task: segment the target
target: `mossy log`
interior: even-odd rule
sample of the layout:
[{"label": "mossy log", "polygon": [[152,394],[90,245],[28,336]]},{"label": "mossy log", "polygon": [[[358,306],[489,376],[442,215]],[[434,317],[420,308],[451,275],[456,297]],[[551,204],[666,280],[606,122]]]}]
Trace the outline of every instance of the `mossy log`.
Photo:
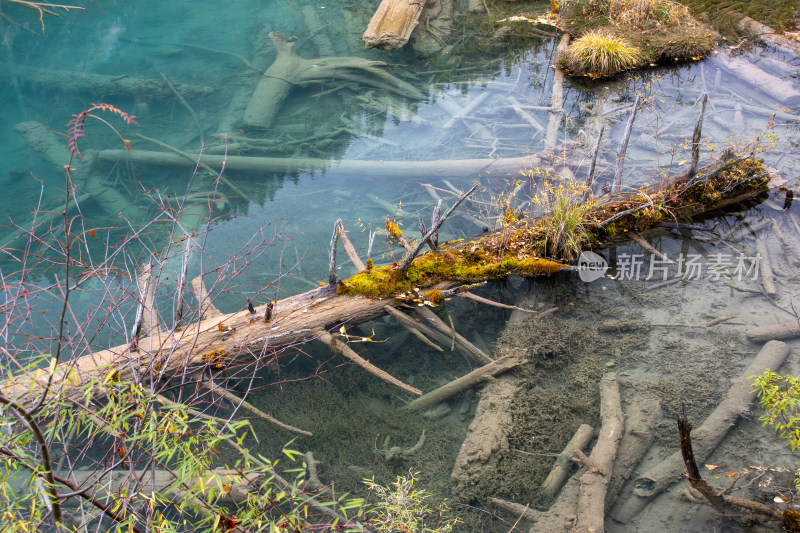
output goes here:
[{"label": "mossy log", "polygon": [[366,48],[376,47],[386,49],[395,49],[403,47],[408,41],[412,32],[417,25],[426,0],[383,0],[371,19],[363,37]]},{"label": "mossy log", "polygon": [[[419,288],[426,300],[437,303],[442,300],[440,289],[465,281],[471,282],[502,277],[514,273],[530,276],[546,275],[573,268],[562,261],[544,258],[540,228],[549,219],[545,218],[520,221],[498,233],[466,241],[440,246],[439,251],[416,256],[402,277],[397,267],[388,265],[361,272],[339,284],[316,289],[275,303],[269,322],[264,321],[266,306],[261,306],[254,315],[246,310],[209,318],[179,331],[159,332],[139,340],[140,351],[136,352],[127,344],[93,352],[76,353],[73,360],[56,365],[52,382],[54,389],[69,392],[88,379],[100,378],[115,368],[124,381],[134,373],[145,376],[150,369],[167,375],[178,369],[228,364],[235,359],[257,359],[264,349],[276,350],[313,340],[317,330],[335,331],[342,323],[365,322],[386,314],[385,306],[400,306],[410,289]],[[664,219],[686,220],[724,206],[735,204],[762,194],[768,186],[768,179],[759,162],[748,158],[729,160],[702,168],[697,176],[690,180],[680,176],[640,191],[618,195],[598,203],[589,214],[590,230],[585,243],[587,248],[624,234],[624,230],[642,230],[654,226]],[[47,382],[46,371],[23,373],[0,383],[0,389],[9,397],[22,398],[38,392]]]}]

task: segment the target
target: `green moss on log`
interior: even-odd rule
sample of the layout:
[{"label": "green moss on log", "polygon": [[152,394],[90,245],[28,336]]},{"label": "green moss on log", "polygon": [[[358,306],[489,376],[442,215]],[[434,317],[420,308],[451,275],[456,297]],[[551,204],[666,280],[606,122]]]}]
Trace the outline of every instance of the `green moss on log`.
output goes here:
[{"label": "green moss on log", "polygon": [[[442,245],[439,250],[417,256],[403,275],[396,264],[372,267],[344,280],[338,287],[339,294],[379,298],[405,293],[414,288],[429,287],[441,281],[475,282],[517,274],[528,276],[548,275],[563,270],[570,258],[571,250],[553,250],[548,230],[553,224],[547,216],[530,220],[513,220],[499,231],[473,239]],[[767,190],[769,178],[760,161],[750,158],[732,158],[727,154],[721,161],[701,168],[695,177],[678,176],[632,193],[621,194],[595,206],[582,215],[576,240],[581,249],[589,249],[622,237],[629,231],[644,231],[664,221],[685,220],[733,202],[738,202]],[[424,299],[437,303],[441,296],[436,290],[423,293]]]}]

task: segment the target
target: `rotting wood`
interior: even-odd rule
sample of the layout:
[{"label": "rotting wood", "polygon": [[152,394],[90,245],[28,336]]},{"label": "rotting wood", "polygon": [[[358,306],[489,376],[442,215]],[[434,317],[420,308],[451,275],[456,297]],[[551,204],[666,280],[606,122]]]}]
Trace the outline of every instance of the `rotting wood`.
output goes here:
[{"label": "rotting wood", "polygon": [[604,529],[606,492],[611,478],[614,458],[616,457],[619,443],[623,434],[624,424],[618,381],[615,372],[604,375],[600,382],[602,424],[598,435],[598,439],[589,458],[592,464],[581,477],[578,504],[578,518],[574,531],[584,533],[602,533]]},{"label": "rotting wood", "polygon": [[[734,382],[725,397],[695,432],[695,449],[699,451],[698,456],[701,462],[709,456],[742,414],[749,410],[756,394],[747,378],[753,375],[760,375],[767,369],[777,371],[788,355],[789,349],[785,343],[778,341],[769,341]],[[679,450],[637,477],[634,483],[634,496],[625,501],[620,501],[612,515],[618,522],[629,523],[651,499],[679,480],[685,465]]]},{"label": "rotting wood", "polygon": [[549,474],[542,484],[542,491],[550,497],[554,497],[566,481],[572,465],[572,459],[575,454],[576,450],[583,450],[591,439],[594,434],[594,428],[587,424],[582,424],[567,444],[564,449],[558,456]]},{"label": "rotting wood", "polygon": [[509,371],[525,362],[524,358],[514,355],[507,355],[479,368],[428,393],[406,405],[402,409],[412,412],[424,410],[446,399],[475,386],[493,377]]},{"label": "rotting wood", "polygon": [[422,392],[416,388],[408,385],[372,364],[356,353],[348,346],[328,333],[319,329],[316,333],[317,338],[326,344],[335,352],[346,357],[366,370],[380,379],[396,386],[414,395],[421,396]]},{"label": "rotting wood", "polygon": [[293,49],[296,37],[285,38],[278,32],[270,32],[269,36],[275,47],[277,54],[275,61],[264,73],[256,88],[244,112],[243,121],[246,126],[264,128],[270,127],[283,102],[293,87],[335,81],[340,82],[354,82],[391,91],[411,99],[422,99],[424,94],[410,84],[399,79],[385,71],[386,63],[357,57],[334,57],[305,59],[296,54]]},{"label": "rotting wood", "polygon": [[403,47],[407,43],[410,36],[417,24],[425,4],[425,0],[382,0],[376,11],[373,15],[362,38],[367,49],[377,47],[389,50]]},{"label": "rotting wood", "polygon": [[209,382],[208,387],[212,393],[226,399],[237,407],[241,407],[252,413],[261,419],[278,427],[296,434],[310,437],[314,435],[311,432],[286,424],[278,420],[274,417],[262,411],[244,399],[239,397],[213,382]]}]

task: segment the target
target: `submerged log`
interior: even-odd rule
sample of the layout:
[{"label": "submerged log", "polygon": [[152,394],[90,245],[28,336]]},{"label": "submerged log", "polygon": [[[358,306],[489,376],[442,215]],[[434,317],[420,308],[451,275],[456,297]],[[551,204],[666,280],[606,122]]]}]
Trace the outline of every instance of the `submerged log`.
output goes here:
[{"label": "submerged log", "polygon": [[483,475],[495,475],[494,468],[500,459],[501,453],[509,449],[508,437],[513,428],[513,424],[510,407],[512,401],[525,387],[522,379],[514,375],[506,374],[492,382],[484,389],[474,419],[470,425],[468,433],[459,451],[451,476],[453,492],[463,497],[470,497]]},{"label": "submerged log", "polygon": [[[14,68],[21,85],[53,89],[61,93],[68,92],[88,95],[102,102],[117,97],[125,97],[134,98],[143,96],[161,100],[174,98],[175,94],[169,84],[163,79],[151,79],[126,75],[108,75],[87,73],[74,70],[61,70],[26,66],[17,64]],[[173,87],[185,98],[194,98],[211,96],[217,92],[215,88],[173,82]],[[0,64],[0,80],[9,81],[10,71],[5,64]]]},{"label": "submerged log", "polygon": [[[539,257],[534,246],[514,239],[523,236],[536,239],[536,219],[503,229],[502,240],[499,233],[440,247],[440,251],[423,254],[415,258],[405,276],[397,276],[392,265],[377,267],[344,280],[339,286],[327,286],[275,303],[268,322],[257,318],[265,315],[268,306],[261,306],[253,316],[248,310],[208,318],[176,332],[160,332],[139,340],[139,347],[147,347],[147,353],[132,353],[129,344],[93,351],[88,346],[74,355],[74,359],[55,366],[52,382],[53,389],[68,393],[92,378],[100,379],[113,368],[119,371],[121,380],[129,379],[135,373],[145,376],[151,367],[166,375],[179,369],[194,369],[210,364],[224,365],[238,358],[258,358],[265,349],[276,350],[315,339],[314,330],[334,330],[344,323],[366,322],[386,313],[385,305],[399,306],[403,301],[396,297],[412,288],[432,289],[422,294],[429,300],[436,300],[445,279],[444,289],[458,281],[471,282],[501,277],[514,273],[533,276],[553,273],[574,267]],[[593,222],[614,218],[615,231],[622,236],[627,228],[642,230],[658,224],[660,217],[635,216],[640,209],[655,197],[663,199],[662,209],[667,209],[676,220],[685,220],[723,206],[741,202],[763,193],[767,187],[767,177],[760,164],[750,159],[723,162],[700,170],[701,177],[690,182],[679,176],[643,190],[612,197],[593,209],[587,217]],[[0,386],[7,396],[20,399],[37,394],[48,381],[47,372],[28,372],[3,381]],[[593,239],[607,238],[605,233],[612,224],[589,225],[597,232]],[[480,261],[474,262],[476,250],[480,250]],[[504,248],[511,241],[515,249]]]},{"label": "submerged log", "polygon": [[[778,341],[770,341],[762,349],[745,370],[734,381],[726,396],[695,432],[695,448],[698,459],[702,462],[707,458],[738,420],[740,416],[748,411],[756,394],[747,377],[761,374],[767,369],[777,371],[788,355],[789,349],[785,343]],[[648,502],[672,484],[680,480],[685,465],[680,451],[677,451],[664,460],[636,478],[634,485],[634,497],[624,502],[614,510],[614,518],[622,523],[626,523],[633,519]]]},{"label": "submerged log", "polygon": [[800,93],[791,82],[777,77],[768,73],[757,66],[742,59],[722,53],[722,54],[708,56],[708,60],[733,74],[740,79],[764,92],[784,105],[792,107],[800,105]]},{"label": "submerged log", "polygon": [[515,355],[507,355],[473,371],[447,384],[416,399],[402,409],[414,412],[424,410],[446,399],[475,386],[494,377],[504,373],[524,363],[525,359]]},{"label": "submerged log", "polygon": [[385,71],[386,63],[379,61],[372,61],[356,57],[336,57],[309,59],[302,58],[293,51],[295,37],[285,38],[278,32],[270,32],[269,36],[276,48],[277,56],[274,62],[264,73],[256,88],[244,113],[243,121],[246,126],[266,128],[270,126],[285,99],[294,86],[301,86],[326,82],[353,82],[385,89],[411,99],[420,99],[424,96],[419,90]]},{"label": "submerged log", "polygon": [[[314,172],[321,171],[328,175],[368,175],[373,174],[382,178],[407,178],[411,176],[425,175],[434,178],[468,177],[481,173],[491,173],[503,175],[509,173],[516,175],[535,168],[550,168],[553,157],[558,155],[558,150],[569,153],[573,145],[569,144],[558,149],[528,156],[494,159],[470,159],[415,161],[351,160],[336,161],[316,158],[295,158],[261,157],[228,155],[224,160],[226,169],[238,171],[269,172]],[[95,157],[97,161],[115,163],[122,160],[137,164],[145,164],[157,166],[177,166],[190,168],[199,162],[203,166],[222,167],[223,160],[222,156],[210,154],[191,154],[196,157],[192,162],[177,154],[157,151],[111,149],[86,154],[87,159]]]},{"label": "submerged log", "polygon": [[797,320],[790,321],[773,325],[754,328],[747,330],[746,333],[748,340],[755,342],[764,342],[772,340],[785,340],[800,337],[800,322]]},{"label": "submerged log", "polygon": [[611,478],[613,464],[623,432],[624,425],[619,388],[616,373],[603,376],[600,384],[602,425],[595,445],[588,460],[586,472],[581,476],[578,505],[578,516],[575,532],[602,533],[604,529],[606,492]]},{"label": "submerged log", "polygon": [[572,460],[576,452],[584,449],[594,434],[594,428],[587,424],[582,424],[567,444],[564,449],[558,456],[550,473],[542,484],[542,491],[550,497],[554,497],[567,479],[572,464]]},{"label": "submerged log", "polygon": [[383,0],[371,19],[363,36],[363,40],[367,49],[375,47],[386,49],[395,49],[403,47],[407,42],[412,32],[417,25],[426,0]]}]

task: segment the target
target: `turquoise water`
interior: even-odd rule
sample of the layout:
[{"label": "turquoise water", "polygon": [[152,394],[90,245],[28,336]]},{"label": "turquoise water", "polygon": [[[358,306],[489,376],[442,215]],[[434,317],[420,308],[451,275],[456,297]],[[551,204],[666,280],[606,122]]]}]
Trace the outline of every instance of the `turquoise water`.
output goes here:
[{"label": "turquoise water", "polygon": [[[87,156],[71,175],[79,193],[97,193],[81,209],[97,236],[89,240],[90,253],[101,255],[162,212],[154,197],[215,198],[203,256],[204,263],[248,270],[220,293],[216,304],[225,312],[242,308],[247,295],[260,304],[270,297],[301,293],[327,280],[328,249],[334,222],[341,217],[357,250],[365,257],[369,230],[381,230],[387,217],[395,218],[409,235],[416,235],[418,213],[428,220],[434,199],[422,184],[431,184],[446,204],[480,177],[483,188],[462,215],[445,224],[442,239],[469,237],[493,225],[495,198],[523,178],[526,184],[515,201],[524,208],[536,181],[514,172],[488,172],[482,164],[458,172],[456,160],[517,158],[544,150],[554,78],[551,60],[558,38],[543,36],[524,49],[501,46],[478,59],[455,47],[448,56],[427,60],[408,52],[365,51],[359,38],[377,2],[300,3],[276,2],[113,2],[46,18],[44,36],[3,21],[0,145],[0,210],[19,224],[29,219],[41,193],[45,211],[63,203],[64,176],[59,161],[68,155],[63,137],[51,136],[63,149],[48,162],[13,129],[19,122],[34,121],[55,132],[66,132],[68,119],[94,102],[106,102],[137,117],[138,126],[125,124],[112,114],[102,114],[137,151],[167,150],[156,143],[165,143],[190,155],[225,148],[225,133],[231,155],[315,160],[283,169],[225,170],[226,181],[214,182],[219,167],[195,170],[193,164],[153,165],[123,156],[90,163],[92,152],[125,148],[109,126],[90,120],[80,146]],[[578,368],[550,379],[565,389],[556,396],[567,420],[597,418],[595,409],[565,397],[594,395],[597,371],[612,357],[633,384],[651,379],[664,394],[689,399],[704,417],[735,373],[725,361],[745,361],[729,338],[742,338],[742,327],[727,335],[653,335],[652,345],[638,336],[631,341],[579,335],[605,317],[643,316],[656,323],[700,320],[701,313],[744,313],[752,321],[784,320],[795,292],[793,268],[783,265],[781,311],[764,302],[731,295],[729,289],[702,283],[658,292],[630,281],[585,287],[573,278],[491,285],[486,296],[539,309],[559,306],[558,320],[547,324],[548,342]],[[799,108],[789,106],[774,117],[775,143],[763,133],[779,98],[720,64],[725,59],[711,59],[597,82],[566,78],[556,140],[577,142],[569,171],[582,180],[600,126],[606,126],[598,173],[608,182],[635,92],[648,98],[637,118],[626,161],[624,186],[633,187],[654,181],[658,170],[676,172],[690,156],[684,144],[696,120],[701,92],[710,94],[705,120],[703,158],[719,155],[729,141],[740,147],[760,135],[764,159],[796,188]],[[396,413],[397,396],[350,366],[339,371],[340,361],[312,343],[298,359],[297,377],[325,367],[326,379],[274,387],[252,400],[283,420],[313,430],[318,437],[307,444],[328,467],[327,480],[338,479],[349,489],[357,486],[359,473],[370,471],[383,479],[409,468],[426,469],[429,486],[441,496],[449,493],[448,476],[474,409],[437,423]],[[276,56],[267,31],[299,37],[293,49],[303,58],[355,56],[389,62],[388,71],[422,94],[415,99],[333,78],[291,90],[268,129],[241,129],[242,105]],[[386,320],[362,326],[357,334],[390,341],[360,346],[358,351],[403,379],[427,391],[470,370],[467,363],[452,353],[444,360]],[[510,312],[454,301],[447,306],[461,332],[487,351],[510,342],[502,337]],[[742,59],[798,89],[798,60],[776,51],[756,48],[743,53]],[[428,452],[402,465],[382,465],[372,448],[388,431],[396,444],[412,446],[422,428],[429,430]],[[544,433],[562,431],[550,417],[536,445],[526,432],[514,436],[514,447],[532,453],[556,453],[564,443]],[[156,224],[131,246],[137,259],[164,249],[168,234]],[[661,249],[674,254],[691,250],[689,240],[664,233],[653,238]],[[4,14],[38,32],[38,19],[28,10],[3,4]],[[402,253],[379,234],[374,247],[376,262],[397,260]],[[742,212],[746,223],[784,215],[779,206]],[[498,492],[527,504],[523,481],[508,481]],[[520,467],[520,477],[542,478],[541,465],[525,463],[518,458],[505,461]],[[262,427],[264,453],[273,453],[286,438]],[[101,89],[68,84],[85,74],[103,75]],[[184,214],[185,229],[206,237],[204,219]],[[157,81],[138,90],[121,91],[118,86],[135,76]],[[680,383],[680,367],[692,368],[695,389]],[[230,255],[247,246],[253,252],[230,267]],[[580,367],[581,355],[594,352],[596,366]],[[660,429],[662,452],[670,447],[666,422]],[[446,161],[433,172],[410,163]],[[356,271],[345,259],[339,260],[341,278]],[[748,443],[761,460],[770,460],[763,447]],[[369,168],[346,167],[349,161],[373,161]],[[456,32],[450,39],[457,45],[472,36]],[[704,530],[700,519],[686,525],[692,531]],[[90,292],[75,307],[92,306]],[[193,275],[201,268],[197,256],[189,267]],[[163,82],[162,74],[174,84],[181,98]],[[408,172],[386,169],[407,162]],[[265,284],[288,272],[275,288]],[[740,244],[750,253],[753,244],[742,237]],[[632,244],[613,253],[638,252]],[[2,227],[3,243],[15,231]],[[157,295],[168,306],[172,294]],[[738,223],[728,216],[720,224]]]}]

